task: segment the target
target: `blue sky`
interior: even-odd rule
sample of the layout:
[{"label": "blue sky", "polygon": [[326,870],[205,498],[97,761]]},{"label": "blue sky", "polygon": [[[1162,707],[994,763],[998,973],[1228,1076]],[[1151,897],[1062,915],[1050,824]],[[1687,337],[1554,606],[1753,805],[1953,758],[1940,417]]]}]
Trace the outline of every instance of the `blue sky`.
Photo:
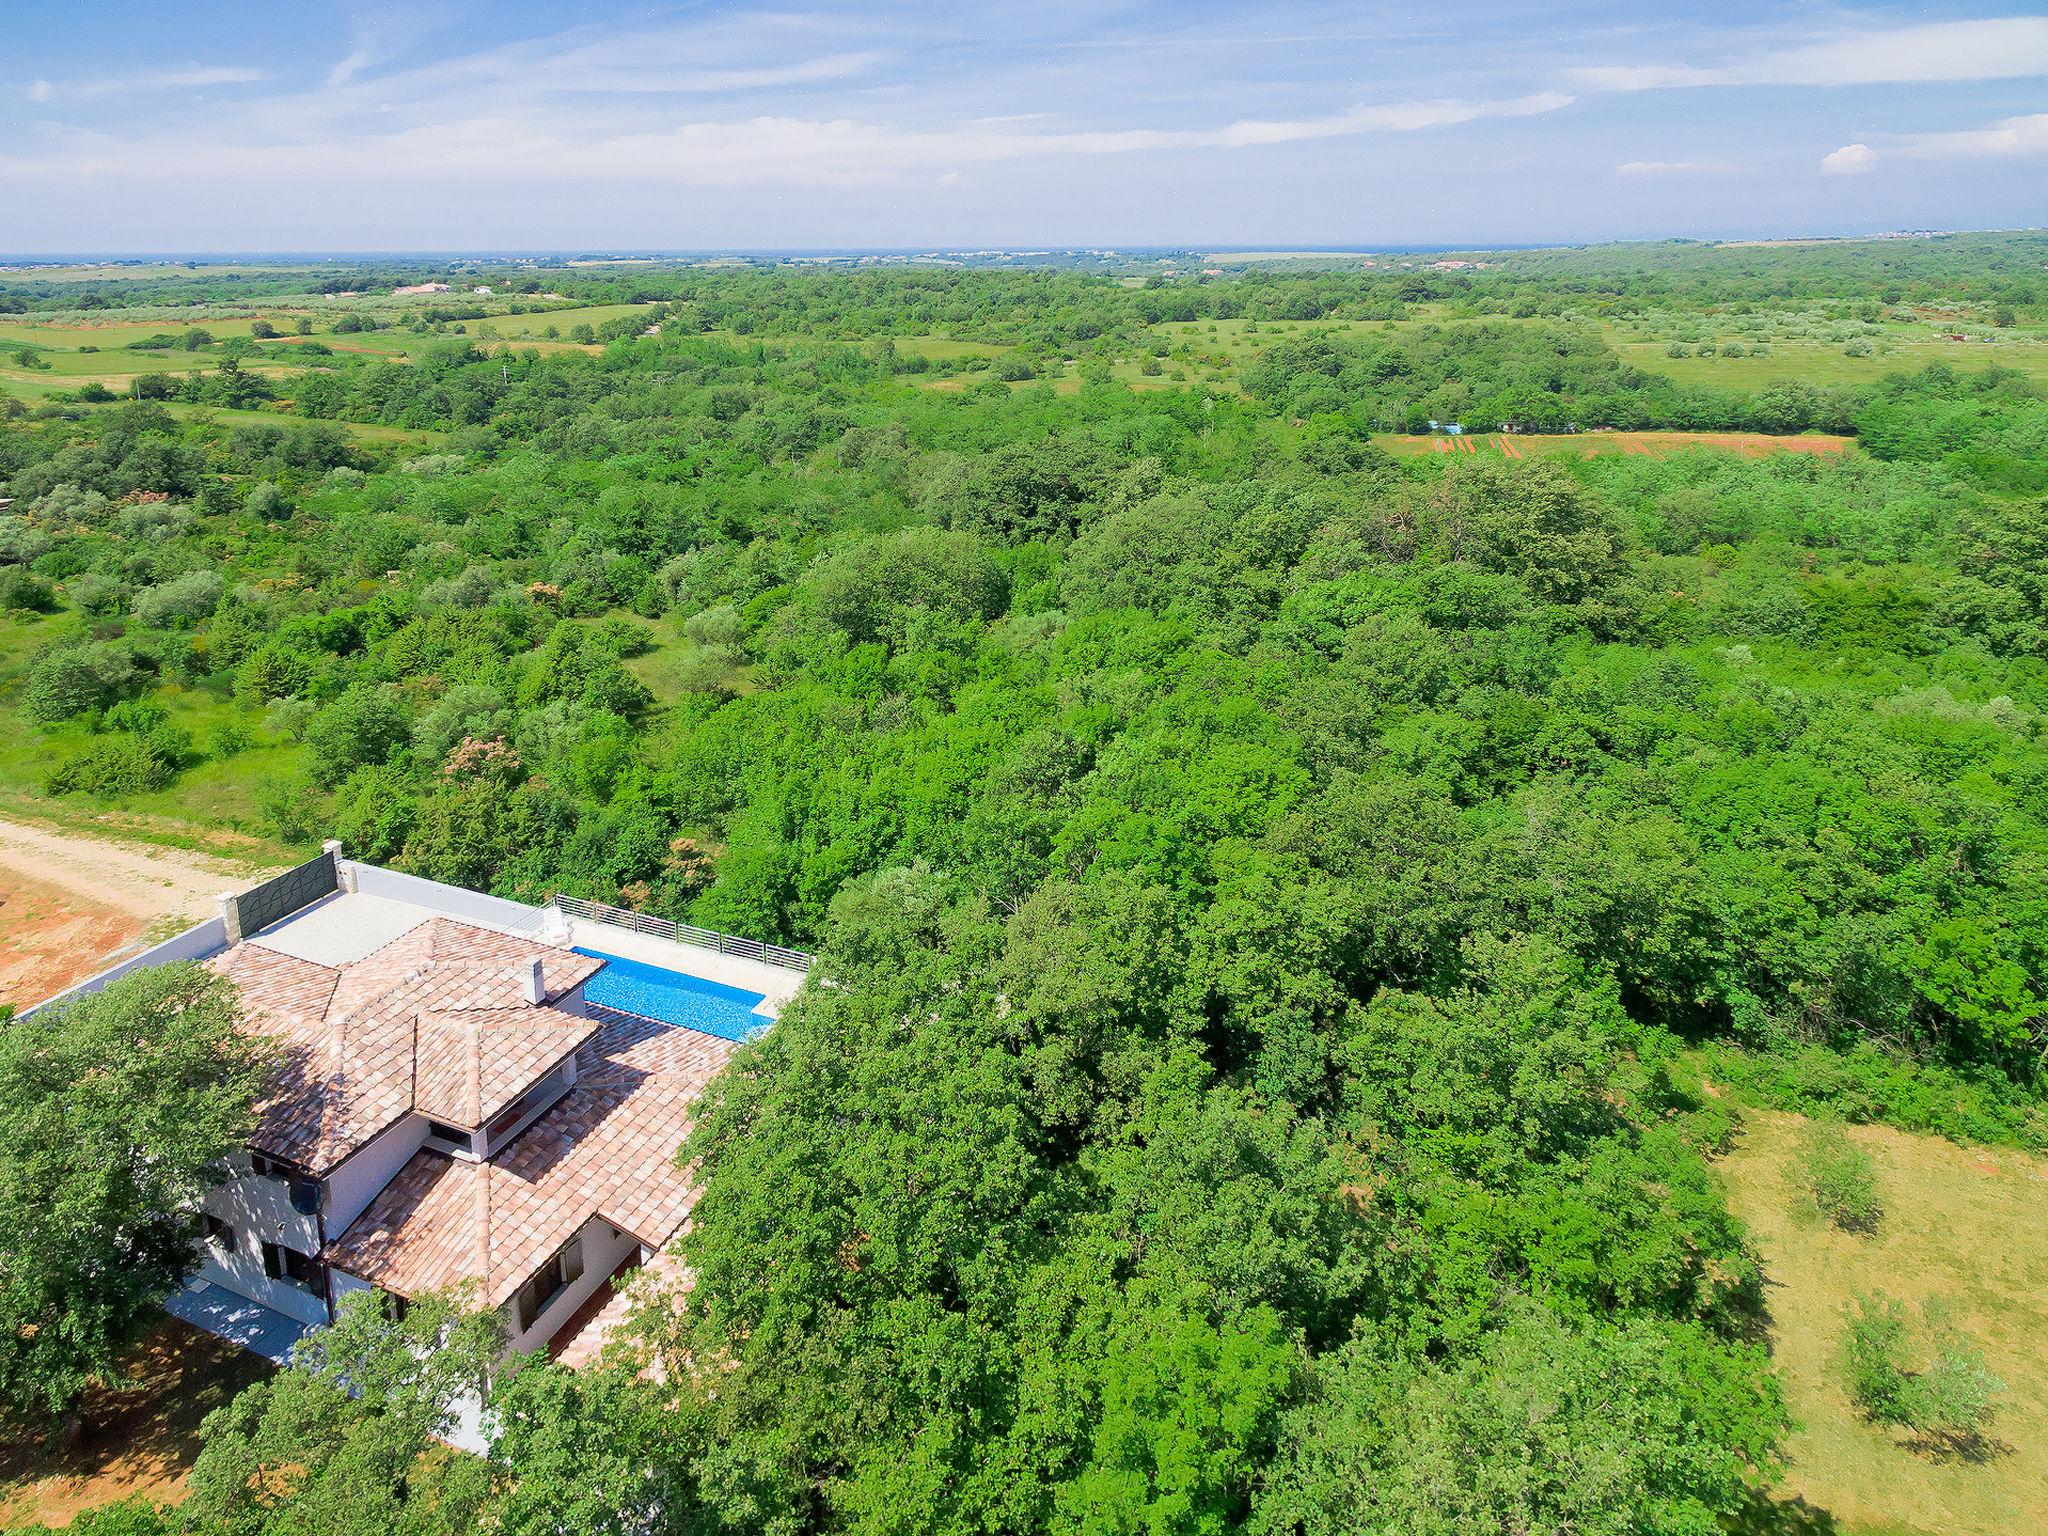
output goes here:
[{"label": "blue sky", "polygon": [[429,0],[393,7],[149,0],[0,1],[0,252],[483,249],[1381,245],[1839,233],[2048,224],[2048,14],[1992,4],[1851,9],[1795,3],[1391,5],[1031,0],[747,6]]}]

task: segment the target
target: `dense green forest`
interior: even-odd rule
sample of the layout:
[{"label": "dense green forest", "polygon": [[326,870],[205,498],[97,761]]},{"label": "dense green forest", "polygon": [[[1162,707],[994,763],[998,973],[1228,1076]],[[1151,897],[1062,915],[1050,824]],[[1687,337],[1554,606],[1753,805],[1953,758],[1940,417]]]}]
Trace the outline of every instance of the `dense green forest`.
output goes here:
[{"label": "dense green forest", "polygon": [[[714,1085],[688,1146],[704,1191],[683,1247],[696,1288],[646,1325],[661,1377],[523,1369],[497,1389],[507,1429],[488,1468],[418,1456],[452,1386],[412,1375],[381,1404],[341,1393],[351,1355],[424,1337],[418,1316],[215,1420],[182,1521],[199,1530],[1179,1532],[1716,1532],[1754,1512],[1789,1424],[1761,1336],[1762,1278],[1712,1172],[1738,1096],[1989,1143],[2048,1145],[2048,400],[2021,372],[1930,367],[1863,385],[1686,386],[1621,360],[1574,306],[1607,288],[1662,307],[1801,298],[2043,308],[2039,246],[1986,241],[1974,261],[1913,241],[1818,255],[1664,247],[1505,256],[1498,271],[1250,273],[1202,284],[1026,272],[544,274],[582,301],[654,304],[592,350],[541,350],[443,332],[405,360],[341,354],[283,382],[225,365],[126,405],[18,404],[0,437],[0,702],[38,796],[221,816],[294,846],[335,835],[360,857],[527,899],[560,890],[820,952],[818,980]],[[1397,456],[1376,435],[1442,415],[1527,425],[1853,433],[1853,453]],[[1033,378],[1048,358],[1149,354],[1149,326],[1205,317],[1377,321],[1426,301],[1429,324],[1290,332],[1245,364],[1240,389]],[[937,335],[1013,348],[942,391],[903,338]],[[281,396],[293,412],[230,422],[166,409]],[[436,433],[394,445],[351,423]]]}]

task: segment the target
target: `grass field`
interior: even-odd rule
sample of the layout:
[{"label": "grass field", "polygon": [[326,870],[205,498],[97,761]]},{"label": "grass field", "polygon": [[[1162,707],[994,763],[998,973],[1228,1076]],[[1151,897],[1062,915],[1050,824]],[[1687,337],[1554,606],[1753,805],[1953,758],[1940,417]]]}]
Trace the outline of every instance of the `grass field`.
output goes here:
[{"label": "grass field", "polygon": [[554,308],[543,312],[495,315],[482,320],[465,322],[470,335],[475,336],[479,327],[489,327],[500,339],[543,338],[549,327],[555,327],[564,338],[573,326],[583,323],[595,327],[622,316],[647,311],[651,306],[636,304],[613,304]]},{"label": "grass field", "polygon": [[[218,341],[233,337],[250,337],[255,320],[266,319],[279,331],[290,333],[303,311],[279,307],[229,319],[194,318],[187,320],[120,320],[64,322],[0,320],[0,346],[28,344],[62,350],[73,350],[82,345],[104,349],[120,348],[158,334],[181,335],[188,329],[204,329]],[[177,353],[144,353],[135,355],[161,358],[182,355]]]},{"label": "grass field", "polygon": [[1611,326],[1607,338],[1621,356],[1644,371],[1664,375],[1679,382],[1748,390],[1784,380],[1798,380],[1815,386],[1866,384],[1893,373],[1914,372],[1938,361],[1960,371],[1980,371],[1995,366],[2015,369],[2048,384],[2048,339],[2023,333],[1989,342],[1945,340],[1926,328],[1895,328],[1884,346],[1863,357],[1848,356],[1839,345],[1795,340],[1770,342],[1766,356],[1668,356],[1668,342],[1634,339]]},{"label": "grass field", "polygon": [[[2037,1536],[2048,1524],[2048,1160],[2007,1149],[1974,1149],[1881,1127],[1854,1127],[1849,1134],[1876,1160],[1885,1212],[1878,1230],[1865,1238],[1841,1233],[1821,1220],[1795,1178],[1798,1117],[1750,1111],[1737,1147],[1720,1164],[1732,1208],[1745,1224],[1765,1266],[1774,1359],[1799,1428],[1788,1443],[1789,1470],[1778,1494],[1829,1512],[1835,1525],[1789,1528],[1839,1531],[1844,1536]],[[1990,1369],[2007,1384],[1984,1458],[1975,1460],[1914,1447],[1907,1433],[1869,1424],[1856,1412],[1841,1384],[1837,1361],[1844,1333],[1844,1309],[1854,1294],[1879,1288],[1910,1305],[1939,1296],[1983,1349]]]}]

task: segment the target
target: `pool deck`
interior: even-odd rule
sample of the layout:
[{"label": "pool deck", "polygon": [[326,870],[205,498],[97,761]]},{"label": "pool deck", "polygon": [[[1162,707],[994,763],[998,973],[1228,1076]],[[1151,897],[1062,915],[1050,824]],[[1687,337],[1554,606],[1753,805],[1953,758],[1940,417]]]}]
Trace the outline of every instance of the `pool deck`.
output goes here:
[{"label": "pool deck", "polygon": [[804,982],[803,972],[645,934],[609,924],[569,917],[570,944],[698,977],[761,995],[765,1000],[754,1011],[769,1019],[775,1018]]}]

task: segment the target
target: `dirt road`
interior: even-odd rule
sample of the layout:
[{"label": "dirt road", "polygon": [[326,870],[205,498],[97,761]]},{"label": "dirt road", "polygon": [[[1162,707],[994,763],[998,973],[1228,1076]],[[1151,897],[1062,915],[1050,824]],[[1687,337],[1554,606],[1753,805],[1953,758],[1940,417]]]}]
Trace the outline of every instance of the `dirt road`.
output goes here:
[{"label": "dirt road", "polygon": [[23,1007],[93,973],[121,952],[147,938],[166,935],[212,915],[219,892],[248,885],[269,871],[256,865],[195,852],[128,843],[0,819],[0,1001]]}]

